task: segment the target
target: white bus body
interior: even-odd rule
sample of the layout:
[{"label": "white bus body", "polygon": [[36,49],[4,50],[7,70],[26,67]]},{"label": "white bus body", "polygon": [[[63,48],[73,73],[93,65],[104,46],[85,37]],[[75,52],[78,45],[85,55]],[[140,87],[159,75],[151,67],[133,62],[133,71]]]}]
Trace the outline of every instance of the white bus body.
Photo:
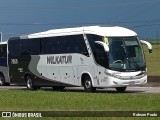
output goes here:
[{"label": "white bus body", "polygon": [[[126,89],[127,86],[133,86],[147,84],[146,65],[144,55],[141,45],[140,41],[134,31],[122,27],[114,26],[110,26],[106,27],[102,26],[88,26],[86,27],[70,28],[50,30],[49,31],[32,34],[15,38],[11,38],[8,42],[9,60],[9,74],[11,79],[10,81],[17,84],[22,83],[27,84],[28,89],[34,89],[40,86],[52,86],[55,88],[63,88],[67,86],[84,86],[86,91],[95,91],[96,88],[100,88],[113,87],[117,89],[117,91],[122,92]],[[38,42],[32,44],[35,48],[31,47],[28,42],[32,43],[31,41]],[[14,55],[16,51],[21,51],[21,53],[17,53],[17,55]],[[148,41],[146,45],[150,45]],[[27,45],[30,47],[25,49]],[[151,52],[152,47],[149,47]],[[13,51],[15,47],[17,50]],[[31,57],[28,59],[27,55]],[[19,78],[19,81],[15,80]],[[32,51],[28,53],[27,51]],[[37,47],[37,51],[35,47]],[[33,48],[34,50],[30,50]],[[23,64],[27,64],[26,66]]]}]

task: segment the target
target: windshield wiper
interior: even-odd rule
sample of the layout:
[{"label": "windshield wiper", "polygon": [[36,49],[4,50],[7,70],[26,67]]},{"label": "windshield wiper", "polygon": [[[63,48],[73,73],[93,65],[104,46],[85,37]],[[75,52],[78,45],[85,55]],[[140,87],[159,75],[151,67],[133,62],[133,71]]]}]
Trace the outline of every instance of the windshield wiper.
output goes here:
[{"label": "windshield wiper", "polygon": [[129,60],[133,63],[137,70],[140,70],[140,68],[138,64],[137,64],[133,58],[133,57],[128,56],[129,58],[127,59],[131,59]]},{"label": "windshield wiper", "polygon": [[124,41],[123,42],[123,43],[125,47],[124,49],[125,51],[126,60],[129,61],[130,61],[129,63],[128,63],[131,69],[132,67],[131,68],[130,63],[131,62],[132,62],[138,71],[139,69],[140,71],[140,67],[139,66],[133,58],[133,56],[132,58],[127,49],[127,47]]}]

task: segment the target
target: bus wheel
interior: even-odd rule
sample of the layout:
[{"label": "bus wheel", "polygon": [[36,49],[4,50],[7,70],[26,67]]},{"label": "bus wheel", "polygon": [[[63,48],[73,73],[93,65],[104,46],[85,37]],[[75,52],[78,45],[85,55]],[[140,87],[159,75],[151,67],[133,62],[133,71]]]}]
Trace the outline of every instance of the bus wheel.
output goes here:
[{"label": "bus wheel", "polygon": [[116,88],[117,92],[121,93],[125,92],[125,91],[127,87],[118,87]]},{"label": "bus wheel", "polygon": [[37,90],[38,88],[38,86],[33,85],[33,81],[31,77],[32,76],[28,76],[26,79],[26,81],[27,89],[32,90]]},{"label": "bus wheel", "polygon": [[4,86],[5,82],[5,79],[3,75],[0,75],[0,86]]},{"label": "bus wheel", "polygon": [[91,78],[88,76],[86,76],[84,80],[84,88],[86,92],[95,92],[96,90],[97,89],[92,86]]},{"label": "bus wheel", "polygon": [[63,86],[54,86],[52,87],[54,91],[63,91],[65,87]]}]

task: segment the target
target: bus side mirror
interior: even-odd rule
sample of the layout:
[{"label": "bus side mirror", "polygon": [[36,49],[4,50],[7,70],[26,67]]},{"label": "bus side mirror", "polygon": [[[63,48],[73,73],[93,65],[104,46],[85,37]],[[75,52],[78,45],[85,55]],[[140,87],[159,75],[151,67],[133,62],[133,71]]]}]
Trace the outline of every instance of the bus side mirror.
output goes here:
[{"label": "bus side mirror", "polygon": [[140,42],[147,45],[149,52],[150,53],[152,53],[152,46],[149,42],[142,40],[140,40]]},{"label": "bus side mirror", "polygon": [[101,41],[95,41],[95,43],[102,45],[104,48],[105,52],[109,52],[109,48],[108,44],[105,43]]}]

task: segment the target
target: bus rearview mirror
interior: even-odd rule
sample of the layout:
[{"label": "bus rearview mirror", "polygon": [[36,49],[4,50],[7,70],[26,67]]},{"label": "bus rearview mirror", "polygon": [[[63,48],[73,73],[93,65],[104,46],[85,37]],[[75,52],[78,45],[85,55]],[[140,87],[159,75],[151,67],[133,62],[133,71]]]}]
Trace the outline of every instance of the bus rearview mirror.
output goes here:
[{"label": "bus rearview mirror", "polygon": [[108,44],[105,43],[101,41],[95,41],[95,43],[102,45],[104,48],[105,52],[109,52],[109,48]]},{"label": "bus rearview mirror", "polygon": [[146,45],[147,45],[149,52],[150,53],[152,53],[152,47],[151,43],[148,42],[143,40],[140,40],[140,42]]}]

